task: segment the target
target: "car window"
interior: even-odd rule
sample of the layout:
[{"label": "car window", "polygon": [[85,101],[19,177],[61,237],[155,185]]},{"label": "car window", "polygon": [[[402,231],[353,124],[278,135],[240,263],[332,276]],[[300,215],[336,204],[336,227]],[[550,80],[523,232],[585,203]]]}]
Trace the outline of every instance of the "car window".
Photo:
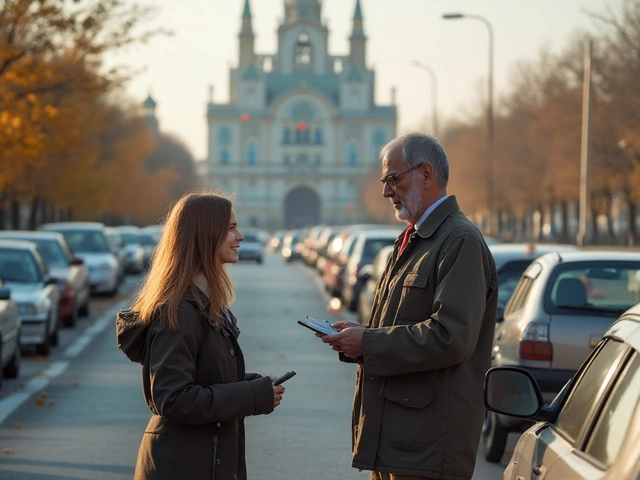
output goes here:
[{"label": "car window", "polygon": [[506,316],[510,314],[518,311],[522,309],[528,296],[534,281],[534,280],[528,277],[521,277],[518,283],[515,288],[514,292],[507,302],[505,309],[504,315]]},{"label": "car window", "polygon": [[505,265],[498,273],[499,277],[498,298],[498,307],[503,308],[505,307],[515,288],[522,274],[530,263],[528,260],[523,262],[511,262]]},{"label": "car window", "polygon": [[623,433],[628,429],[640,397],[640,356],[636,352],[623,373],[619,376],[619,383],[601,412],[598,420],[586,449],[586,453],[608,467],[613,463],[622,445],[622,441],[626,437]]},{"label": "car window", "polygon": [[100,231],[67,230],[69,231],[62,231],[63,234],[73,252],[86,252],[105,253],[111,251],[106,236]]},{"label": "car window", "polygon": [[637,303],[633,290],[630,286],[630,279],[635,277],[640,270],[640,266],[635,262],[611,262],[606,264],[600,263],[582,263],[575,265],[563,265],[557,268],[558,273],[551,278],[549,289],[550,309],[558,310],[573,307],[590,307],[595,315],[599,312],[614,311],[622,312]]},{"label": "car window", "polygon": [[36,243],[38,249],[50,267],[68,267],[70,261],[69,259],[60,245],[57,241],[34,239],[34,243]]},{"label": "car window", "polygon": [[600,400],[604,389],[610,381],[619,365],[621,359],[627,348],[625,343],[609,338],[592,358],[569,393],[565,402],[561,409],[556,422],[556,427],[569,440],[574,444],[582,429],[589,419],[592,410]]},{"label": "car window", "polygon": [[251,233],[250,233],[243,234],[244,238],[243,242],[244,241],[247,242],[259,242],[259,240],[257,236],[255,234]]},{"label": "car window", "polygon": [[19,282],[32,283],[41,281],[41,271],[33,256],[29,251],[13,249],[2,249],[0,252],[0,276],[7,282]]},{"label": "car window", "polygon": [[363,248],[363,252],[362,257],[364,258],[373,259],[379,252],[382,248],[388,245],[393,245],[395,238],[384,239],[378,238],[371,238],[366,240]]}]

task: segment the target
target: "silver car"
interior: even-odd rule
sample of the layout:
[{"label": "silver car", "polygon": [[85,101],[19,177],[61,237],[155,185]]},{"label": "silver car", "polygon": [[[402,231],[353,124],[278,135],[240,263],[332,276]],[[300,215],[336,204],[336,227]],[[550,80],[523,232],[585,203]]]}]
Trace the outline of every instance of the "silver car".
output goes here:
[{"label": "silver car", "polygon": [[120,283],[120,265],[109,243],[104,224],[97,222],[60,222],[41,225],[38,230],[59,232],[64,236],[74,255],[82,259],[89,269],[92,294],[104,294],[113,296],[117,294]]},{"label": "silver car", "polygon": [[140,229],[136,226],[120,226],[118,227],[113,227],[113,229],[119,232],[121,241],[122,241],[125,258],[124,268],[126,273],[131,273],[135,274],[140,273],[145,269],[145,250],[143,246],[140,242]]},{"label": "silver car", "polygon": [[30,241],[36,244],[40,252],[47,262],[52,275],[58,279],[60,292],[59,315],[65,326],[74,327],[79,316],[88,316],[90,311],[90,285],[89,270],[82,259],[74,257],[63,235],[56,232],[32,231],[0,231],[0,239],[18,239]]},{"label": "silver car", "polygon": [[11,291],[11,295],[17,305],[22,326],[20,340],[21,346],[35,345],[37,355],[47,355],[50,351],[50,347],[58,345],[59,315],[59,302],[60,294],[58,286],[58,279],[51,275],[47,264],[34,243],[21,240],[0,240],[0,276]]},{"label": "silver car", "polygon": [[[533,376],[542,390],[545,402],[553,399],[586,359],[610,326],[621,314],[636,303],[628,283],[640,270],[640,252],[577,251],[545,254],[532,262],[523,274],[496,325],[492,356],[492,366],[511,366],[524,368]],[[504,454],[508,432],[520,431],[529,424],[519,419],[488,412],[483,432],[484,456],[488,461],[498,462]]]},{"label": "silver car", "polygon": [[538,422],[520,436],[504,474],[504,480],[544,478],[548,480],[637,480],[640,476],[640,303],[621,316],[605,333],[603,337],[572,379],[550,405],[544,406],[543,396],[533,376],[526,370],[515,367],[498,367],[488,370],[485,383],[485,405],[496,414],[517,416]]}]

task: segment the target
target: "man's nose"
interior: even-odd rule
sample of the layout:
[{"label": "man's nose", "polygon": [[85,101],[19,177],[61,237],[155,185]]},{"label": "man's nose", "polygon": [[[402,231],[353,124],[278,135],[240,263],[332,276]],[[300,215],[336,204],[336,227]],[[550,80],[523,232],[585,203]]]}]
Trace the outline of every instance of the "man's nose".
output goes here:
[{"label": "man's nose", "polygon": [[388,198],[394,195],[394,190],[385,182],[383,185],[383,190],[382,194],[384,198]]}]

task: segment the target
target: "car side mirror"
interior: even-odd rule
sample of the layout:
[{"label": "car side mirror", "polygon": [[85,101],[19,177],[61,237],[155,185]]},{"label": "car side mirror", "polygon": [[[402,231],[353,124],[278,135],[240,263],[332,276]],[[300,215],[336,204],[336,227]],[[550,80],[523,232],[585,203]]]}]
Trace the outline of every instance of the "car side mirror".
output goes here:
[{"label": "car side mirror", "polygon": [[56,285],[59,283],[59,279],[55,277],[49,275],[45,277],[45,285]]},{"label": "car side mirror", "polygon": [[0,300],[9,300],[11,297],[11,292],[10,288],[4,287],[0,287]]},{"label": "car side mirror", "polygon": [[504,321],[504,307],[498,307],[496,313],[496,323],[500,323]]},{"label": "car side mirror", "polygon": [[71,266],[72,265],[80,266],[78,265],[84,265],[84,260],[80,258],[76,257],[74,257],[71,262]]},{"label": "car side mirror", "polygon": [[484,399],[486,408],[493,412],[523,418],[529,418],[535,416],[543,408],[543,401],[541,392],[533,376],[526,370],[516,367],[495,367],[488,370],[485,376]]}]

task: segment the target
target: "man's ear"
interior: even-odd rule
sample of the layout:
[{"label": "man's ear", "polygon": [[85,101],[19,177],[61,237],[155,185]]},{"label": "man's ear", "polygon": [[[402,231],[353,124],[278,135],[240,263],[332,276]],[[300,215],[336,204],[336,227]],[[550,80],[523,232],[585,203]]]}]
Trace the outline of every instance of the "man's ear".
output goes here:
[{"label": "man's ear", "polygon": [[428,163],[424,163],[420,168],[420,172],[423,178],[424,183],[430,183],[434,178],[433,166],[432,165]]}]

